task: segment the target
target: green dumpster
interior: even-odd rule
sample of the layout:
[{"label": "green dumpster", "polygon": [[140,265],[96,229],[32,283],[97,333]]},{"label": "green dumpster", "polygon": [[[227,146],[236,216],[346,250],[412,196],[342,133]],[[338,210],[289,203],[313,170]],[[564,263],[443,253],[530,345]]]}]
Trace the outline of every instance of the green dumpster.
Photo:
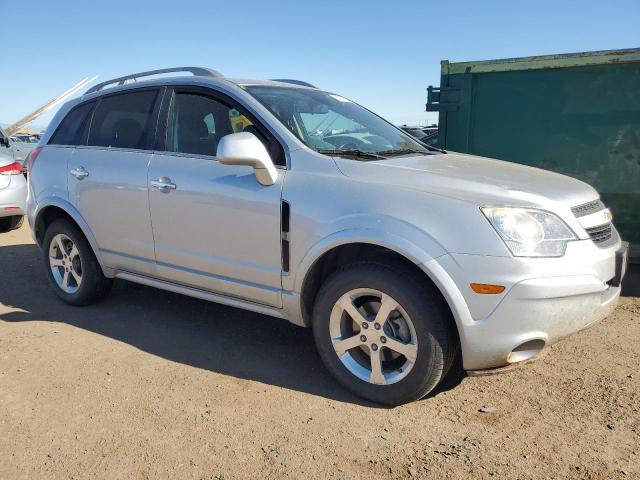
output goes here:
[{"label": "green dumpster", "polygon": [[428,87],[427,111],[439,111],[438,145],[446,149],[506,160],[551,170],[578,178],[595,187],[614,214],[614,221],[624,239],[631,242],[631,257],[640,258],[640,49],[616,50],[459,63],[441,61],[441,87]]}]

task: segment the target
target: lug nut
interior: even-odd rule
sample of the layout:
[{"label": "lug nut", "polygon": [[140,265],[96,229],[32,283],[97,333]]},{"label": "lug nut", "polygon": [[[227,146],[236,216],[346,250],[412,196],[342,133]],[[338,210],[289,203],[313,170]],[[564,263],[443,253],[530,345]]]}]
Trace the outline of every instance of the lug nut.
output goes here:
[{"label": "lug nut", "polygon": [[380,338],[381,343],[384,343],[382,344],[386,343],[387,340],[386,337],[383,336],[381,337]]},{"label": "lug nut", "polygon": [[376,344],[372,344],[371,347],[371,348],[373,351],[377,351],[378,350],[378,346]]},{"label": "lug nut", "polygon": [[364,329],[368,329],[368,323],[364,322],[362,324],[362,328]]},{"label": "lug nut", "polygon": [[367,338],[365,335],[361,335],[360,338],[360,339],[362,342],[366,342]]},{"label": "lug nut", "polygon": [[380,324],[379,323],[375,323],[374,326],[374,327],[376,330],[380,330],[381,328]]}]

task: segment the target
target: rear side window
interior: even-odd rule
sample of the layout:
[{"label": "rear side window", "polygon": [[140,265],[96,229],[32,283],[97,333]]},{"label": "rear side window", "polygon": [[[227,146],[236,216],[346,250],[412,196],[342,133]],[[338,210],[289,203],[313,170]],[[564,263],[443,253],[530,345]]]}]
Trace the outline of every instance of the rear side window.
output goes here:
[{"label": "rear side window", "polygon": [[71,110],[62,121],[51,138],[48,144],[61,145],[79,145],[84,144],[84,133],[86,133],[87,121],[96,102],[91,102],[79,106]]},{"label": "rear side window", "polygon": [[147,149],[153,137],[153,130],[152,119],[157,90],[146,90],[115,95],[101,99],[94,113],[89,134],[88,145],[95,146],[136,149]]}]

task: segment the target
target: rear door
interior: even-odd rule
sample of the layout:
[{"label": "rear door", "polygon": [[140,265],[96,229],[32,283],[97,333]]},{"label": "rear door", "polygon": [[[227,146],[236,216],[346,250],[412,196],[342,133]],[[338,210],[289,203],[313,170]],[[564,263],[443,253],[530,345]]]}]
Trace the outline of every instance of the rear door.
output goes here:
[{"label": "rear door", "polygon": [[[173,91],[162,118],[167,119],[166,140],[160,145],[166,150],[154,153],[149,170],[149,195],[157,261],[156,274],[168,280],[272,306],[281,306],[281,243],[280,214],[281,190],[285,169],[279,167],[277,183],[268,187],[258,183],[251,167],[223,165],[216,161],[217,144],[224,135],[240,131],[249,131],[261,137],[275,162],[283,164],[284,154],[279,143],[237,103],[225,96],[207,89],[185,88]],[[160,181],[171,184],[173,189],[153,188]]]},{"label": "rear door", "polygon": [[149,149],[154,141],[159,101],[161,91],[157,87],[133,90],[101,97],[94,108],[85,146],[76,147],[70,158],[68,184],[70,201],[74,204],[93,231],[106,265],[113,268],[145,274],[153,273],[154,247],[149,211],[147,184],[147,172],[151,154]]}]

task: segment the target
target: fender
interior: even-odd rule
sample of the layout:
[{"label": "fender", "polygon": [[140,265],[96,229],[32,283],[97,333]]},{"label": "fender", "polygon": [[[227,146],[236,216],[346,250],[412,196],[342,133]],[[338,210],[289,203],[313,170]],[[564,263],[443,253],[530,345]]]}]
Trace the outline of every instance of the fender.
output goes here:
[{"label": "fender", "polygon": [[[315,262],[327,252],[336,247],[352,243],[366,243],[387,248],[403,256],[414,263],[432,280],[443,296],[451,309],[458,330],[463,337],[464,330],[462,326],[472,322],[471,315],[459,289],[440,264],[437,259],[447,254],[446,250],[432,237],[426,233],[397,219],[392,219],[387,217],[385,223],[388,228],[351,228],[335,231],[321,239],[308,249],[305,255],[294,271],[294,278],[290,279],[293,292],[297,305],[289,301],[290,316],[302,322],[302,314],[299,310],[299,297],[307,274]],[[369,225],[381,225],[379,217],[377,222],[369,223]],[[391,233],[401,230],[404,235]]]},{"label": "fender", "polygon": [[35,227],[38,223],[43,212],[49,207],[56,207],[62,210],[70,216],[78,226],[89,243],[97,260],[106,276],[109,276],[104,266],[98,243],[93,232],[80,213],[70,202],[58,196],[47,196],[41,200],[36,209],[33,216],[34,220],[32,224],[33,231],[35,237]]},{"label": "fender", "polygon": [[463,357],[467,351],[469,343],[466,326],[471,325],[475,323],[463,295],[459,288],[445,269],[441,264],[442,260],[450,259],[450,255],[445,255],[439,260],[435,258],[419,265],[421,269],[432,281],[443,296],[449,307],[453,316],[457,329],[461,345]]},{"label": "fender", "polygon": [[[425,232],[421,231],[401,220],[393,218],[365,215],[357,218],[358,225],[351,228],[336,229],[331,233],[326,235],[311,246],[297,264],[290,277],[283,279],[283,288],[291,290],[300,294],[307,273],[315,262],[331,249],[343,245],[354,243],[366,243],[387,248],[403,256],[419,266],[446,253],[443,247],[434,239]],[[356,220],[351,216],[351,223]],[[347,219],[342,219],[341,224]],[[335,228],[340,224],[334,224]]]}]

